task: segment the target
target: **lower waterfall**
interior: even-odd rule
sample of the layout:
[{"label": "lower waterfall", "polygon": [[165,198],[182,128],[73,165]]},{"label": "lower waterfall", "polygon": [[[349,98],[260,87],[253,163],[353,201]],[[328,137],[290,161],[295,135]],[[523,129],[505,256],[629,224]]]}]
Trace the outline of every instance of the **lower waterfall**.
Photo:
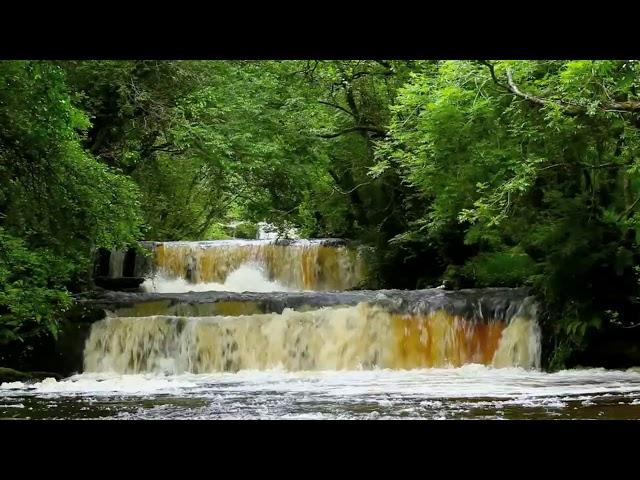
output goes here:
[{"label": "lower waterfall", "polygon": [[435,367],[456,367],[471,363],[503,367],[540,368],[540,333],[535,319],[517,316],[509,320],[470,320],[442,311],[425,314],[390,313],[379,306],[361,303],[355,306],[328,307],[309,311],[286,309],[280,313],[228,316],[187,317],[171,316],[127,317],[109,317],[94,324],[85,348],[85,371],[129,374],[149,372],[170,374],[191,373],[233,372],[241,370],[283,369],[288,371],[382,369],[409,369]]}]

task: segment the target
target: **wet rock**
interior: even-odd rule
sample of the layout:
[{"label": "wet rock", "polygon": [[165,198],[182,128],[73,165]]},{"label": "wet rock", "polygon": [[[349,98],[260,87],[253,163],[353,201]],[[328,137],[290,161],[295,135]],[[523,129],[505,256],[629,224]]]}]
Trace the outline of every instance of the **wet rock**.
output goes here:
[{"label": "wet rock", "polygon": [[60,380],[64,377],[58,373],[50,372],[35,371],[33,372],[24,372],[9,368],[0,367],[0,383],[39,381],[49,378],[55,378],[56,380]]},{"label": "wet rock", "polygon": [[147,311],[141,307],[146,304],[162,305],[162,310],[152,314],[175,315],[186,315],[190,310],[199,311],[210,310],[209,314],[216,315],[216,305],[222,305],[229,302],[250,303],[263,313],[281,313],[285,308],[300,309],[310,309],[341,305],[352,306],[362,302],[380,306],[391,312],[400,313],[426,314],[441,310],[470,319],[481,320],[505,320],[519,313],[535,317],[536,302],[527,289],[495,288],[451,291],[436,289],[414,290],[389,290],[373,291],[369,290],[325,292],[284,292],[242,293],[217,291],[178,293],[141,293],[108,291],[96,292],[77,297],[79,304],[84,306],[88,311],[99,310],[118,313],[124,309]]},{"label": "wet rock", "polygon": [[0,383],[9,382],[18,382],[18,381],[22,382],[30,380],[31,378],[27,373],[16,370],[9,368],[0,367]]},{"label": "wet rock", "polygon": [[102,277],[96,277],[94,281],[96,286],[110,290],[121,291],[134,291],[138,289],[145,279],[144,277],[120,277],[116,278]]}]

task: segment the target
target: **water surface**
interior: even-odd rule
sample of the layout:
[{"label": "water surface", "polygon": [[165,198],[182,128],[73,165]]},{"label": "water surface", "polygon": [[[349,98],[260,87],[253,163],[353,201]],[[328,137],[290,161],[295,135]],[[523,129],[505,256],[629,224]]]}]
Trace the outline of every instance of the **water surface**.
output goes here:
[{"label": "water surface", "polygon": [[0,387],[0,418],[25,419],[388,419],[640,419],[640,374],[636,371],[608,371],[603,369],[571,370],[549,373],[512,368],[493,368],[480,365],[466,365],[459,368],[442,368],[410,370],[330,371],[313,372],[245,371],[234,373],[167,375],[147,374],[132,375],[100,374],[80,374],[59,382],[49,378],[37,384],[5,383]]}]

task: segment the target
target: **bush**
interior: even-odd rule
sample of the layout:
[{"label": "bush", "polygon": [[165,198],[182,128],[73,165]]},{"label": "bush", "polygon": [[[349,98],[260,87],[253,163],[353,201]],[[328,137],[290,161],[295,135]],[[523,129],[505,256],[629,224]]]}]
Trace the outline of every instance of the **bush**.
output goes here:
[{"label": "bush", "polygon": [[227,229],[232,236],[236,238],[245,239],[257,239],[258,229],[257,225],[247,222],[242,222],[233,227],[227,227]]},{"label": "bush", "polygon": [[258,231],[257,225],[249,222],[238,222],[234,224],[227,224],[215,223],[207,230],[204,236],[206,239],[213,240],[224,240],[237,238],[244,239],[256,239]]},{"label": "bush", "polygon": [[8,234],[0,227],[0,345],[15,340],[22,340],[28,337],[44,334],[57,334],[59,320],[72,304],[72,299],[65,285],[74,272],[73,263],[52,253],[46,249],[29,250],[21,240]]},{"label": "bush", "polygon": [[445,275],[445,280],[458,285],[471,285],[479,287],[517,287],[530,284],[530,278],[537,273],[538,267],[531,257],[517,248],[513,248],[506,251],[486,253],[479,254],[466,263],[463,267],[450,268]]}]

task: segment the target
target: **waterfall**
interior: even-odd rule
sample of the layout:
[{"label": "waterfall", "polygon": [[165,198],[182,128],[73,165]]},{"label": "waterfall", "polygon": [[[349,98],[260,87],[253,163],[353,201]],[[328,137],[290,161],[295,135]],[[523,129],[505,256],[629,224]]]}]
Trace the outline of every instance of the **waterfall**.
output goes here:
[{"label": "waterfall", "polygon": [[231,240],[225,241],[190,242],[165,242],[151,244],[156,274],[143,285],[147,291],[166,292],[220,290],[231,291],[346,290],[357,287],[364,277],[364,263],[357,250],[334,241],[320,240],[299,240],[283,242],[276,240]]},{"label": "waterfall", "polygon": [[109,278],[119,278],[123,276],[124,261],[126,255],[126,251],[116,249],[112,249],[111,253],[109,257]]},{"label": "waterfall", "polygon": [[[337,239],[307,240],[235,240],[189,242],[148,242],[144,244],[151,252],[151,272],[143,286],[147,293],[112,293],[117,308],[92,326],[84,351],[85,372],[113,372],[121,374],[152,373],[176,374],[281,369],[289,371],[399,369],[458,367],[467,364],[480,364],[497,368],[508,367],[540,369],[540,336],[535,305],[524,289],[491,289],[450,292],[438,289],[406,291],[391,290],[377,291],[354,290],[365,277],[364,260],[358,250]],[[124,255],[113,251],[110,260],[110,275],[121,275]],[[136,269],[146,264],[136,259]]]},{"label": "waterfall", "polygon": [[[166,314],[149,315],[163,310],[157,303],[144,308],[121,311],[122,316],[112,315],[94,324],[85,347],[85,372],[146,373],[204,373],[278,369],[293,371],[363,369],[406,369],[460,366],[473,363],[496,367],[516,367],[535,369],[540,368],[540,332],[530,297],[506,299],[503,292],[490,292],[474,300],[473,293],[444,296],[433,290],[409,292],[389,291],[383,296],[364,293],[358,303],[318,307],[299,305],[296,309],[282,304],[257,301],[257,296],[246,298],[239,295],[195,309],[191,306],[187,315]],[[176,306],[166,306],[168,314]],[[335,293],[332,297],[339,298],[345,294]],[[356,296],[344,299],[350,303]]]}]

